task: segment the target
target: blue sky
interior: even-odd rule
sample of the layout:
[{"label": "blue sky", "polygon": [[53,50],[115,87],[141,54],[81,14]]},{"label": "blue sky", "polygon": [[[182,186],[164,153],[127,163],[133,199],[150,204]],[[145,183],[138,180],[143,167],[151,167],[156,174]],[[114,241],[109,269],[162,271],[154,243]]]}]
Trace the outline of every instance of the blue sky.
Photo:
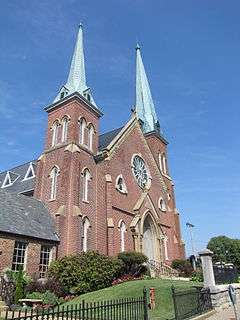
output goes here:
[{"label": "blue sky", "polygon": [[78,24],[83,21],[87,76],[87,80],[92,89],[95,101],[103,110],[105,114],[101,122],[101,132],[121,126],[129,118],[130,108],[134,105],[135,57],[135,43],[139,42],[161,126],[169,142],[169,163],[172,176],[175,182],[177,205],[181,215],[183,237],[189,250],[189,236],[185,226],[187,220],[196,225],[194,235],[197,249],[203,249],[210,237],[223,234],[233,237],[239,237],[240,223],[240,144],[239,140],[240,94],[240,22],[239,17],[240,5],[239,1],[209,0],[198,1],[128,0],[115,1],[45,0],[12,0],[1,3],[0,22],[0,112],[1,119],[0,132],[0,171],[37,157],[42,152],[46,127],[46,115],[42,108],[51,103],[60,87],[66,80],[76,35]]}]

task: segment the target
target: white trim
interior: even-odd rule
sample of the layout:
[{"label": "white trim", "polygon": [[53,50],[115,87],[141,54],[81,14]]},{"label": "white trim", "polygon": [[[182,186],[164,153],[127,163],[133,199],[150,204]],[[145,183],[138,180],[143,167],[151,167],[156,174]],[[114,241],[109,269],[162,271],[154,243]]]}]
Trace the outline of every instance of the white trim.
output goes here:
[{"label": "white trim", "polygon": [[57,190],[57,177],[59,176],[60,172],[60,170],[58,166],[56,164],[52,169],[50,173],[51,185],[50,196],[50,200],[56,200]]},{"label": "white trim", "polygon": [[120,248],[121,252],[124,252],[125,250],[125,235],[126,231],[127,231],[125,222],[122,220],[121,219],[119,223],[120,237]]},{"label": "white trim", "polygon": [[[118,175],[116,179],[115,186],[116,190],[123,194],[127,194],[128,193],[125,181],[125,179],[124,179],[122,174]],[[118,180],[121,179],[122,179],[122,191],[119,187]]]},{"label": "white trim", "polygon": [[83,219],[82,226],[83,224],[83,237],[82,235],[83,241],[82,248],[83,252],[87,252],[88,248],[88,239],[89,239],[88,235],[88,231],[91,225],[90,226],[90,221],[86,215]]},{"label": "white trim", "polygon": [[[35,178],[35,172],[33,167],[33,163],[31,161],[30,163],[24,178],[22,181],[28,180],[34,178]],[[32,176],[29,177],[29,173],[32,172]]]},{"label": "white trim", "polygon": [[[14,184],[14,183],[19,177],[20,176],[15,173],[10,171],[7,171],[7,173],[2,184],[1,188],[5,188],[10,186]],[[10,176],[10,172],[18,176],[16,178],[14,181],[12,181]],[[9,181],[8,185],[7,183],[6,185],[8,179]]]},{"label": "white trim", "polygon": [[[161,196],[158,201],[158,207],[161,211],[166,212],[167,211],[166,204],[163,198]],[[163,204],[164,205],[161,205],[161,201]]]},{"label": "white trim", "polygon": [[64,116],[62,119],[61,124],[62,122],[62,130],[61,141],[62,143],[67,142],[68,134],[68,130],[69,116]]},{"label": "white trim", "polygon": [[90,171],[86,166],[82,172],[83,181],[82,184],[82,191],[83,189],[82,200],[84,202],[89,203],[88,196],[89,198],[89,183],[92,178]]}]

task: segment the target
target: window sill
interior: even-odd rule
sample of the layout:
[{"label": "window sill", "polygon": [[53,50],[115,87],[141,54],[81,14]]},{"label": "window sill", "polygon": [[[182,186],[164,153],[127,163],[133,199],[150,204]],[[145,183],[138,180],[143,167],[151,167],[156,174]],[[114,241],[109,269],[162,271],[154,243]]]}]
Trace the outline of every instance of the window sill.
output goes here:
[{"label": "window sill", "polygon": [[49,199],[48,202],[51,202],[56,201],[56,197],[55,199]]},{"label": "window sill", "polygon": [[83,203],[89,204],[89,201],[87,200],[82,200]]}]

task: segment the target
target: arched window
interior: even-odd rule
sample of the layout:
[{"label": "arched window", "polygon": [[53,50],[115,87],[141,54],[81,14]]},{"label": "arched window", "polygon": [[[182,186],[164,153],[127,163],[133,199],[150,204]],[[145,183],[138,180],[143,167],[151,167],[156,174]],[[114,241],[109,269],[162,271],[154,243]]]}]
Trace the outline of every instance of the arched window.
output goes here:
[{"label": "arched window", "polygon": [[119,227],[120,231],[120,248],[121,252],[125,251],[125,238],[126,226],[124,222],[122,220]]},{"label": "arched window", "polygon": [[67,141],[68,129],[68,123],[69,119],[66,115],[62,120],[62,135],[61,139],[62,143],[66,142]]},{"label": "arched window", "polygon": [[91,151],[93,148],[93,141],[94,131],[95,131],[93,126],[91,123],[88,127],[88,147]]},{"label": "arched window", "polygon": [[159,198],[159,202],[158,205],[160,210],[162,211],[166,211],[166,205],[164,200],[162,199],[164,198]]},{"label": "arched window", "polygon": [[85,140],[86,126],[86,120],[83,118],[81,118],[79,122],[79,143],[83,145],[85,144]]},{"label": "arched window", "polygon": [[124,179],[122,175],[118,175],[120,176],[117,176],[116,180],[116,184],[115,186],[118,191],[122,193],[127,194],[127,189]]},{"label": "arched window", "polygon": [[51,187],[50,200],[54,200],[56,199],[57,191],[57,182],[58,176],[60,173],[60,171],[58,167],[56,166],[54,166],[50,174],[51,183]]},{"label": "arched window", "polygon": [[88,218],[86,216],[83,220],[83,243],[82,247],[84,253],[85,252],[88,250],[88,235],[90,226],[90,222]]},{"label": "arched window", "polygon": [[164,250],[165,260],[169,260],[168,253],[168,238],[166,234],[165,235],[163,241]]},{"label": "arched window", "polygon": [[160,171],[163,172],[163,168],[162,159],[162,155],[163,154],[159,153],[159,163]]},{"label": "arched window", "polygon": [[91,175],[89,170],[86,168],[85,168],[82,174],[83,178],[83,199],[81,200],[88,202],[89,194],[89,183],[91,179]]},{"label": "arched window", "polygon": [[59,121],[55,121],[52,126],[52,147],[56,145],[58,142],[58,135]]},{"label": "arched window", "polygon": [[167,173],[167,169],[166,158],[165,154],[162,154],[162,169],[165,174]]}]

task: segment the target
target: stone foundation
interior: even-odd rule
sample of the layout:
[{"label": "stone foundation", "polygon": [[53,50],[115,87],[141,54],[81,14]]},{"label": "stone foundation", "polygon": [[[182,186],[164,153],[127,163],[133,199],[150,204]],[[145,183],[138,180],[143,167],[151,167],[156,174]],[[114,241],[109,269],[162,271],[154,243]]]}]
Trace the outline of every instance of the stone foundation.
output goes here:
[{"label": "stone foundation", "polygon": [[[212,303],[214,309],[224,309],[232,305],[229,295],[228,291],[229,285],[216,285],[218,286],[210,287],[210,288]],[[233,284],[231,285],[235,288],[237,295],[237,301],[240,301],[240,284]]]}]

